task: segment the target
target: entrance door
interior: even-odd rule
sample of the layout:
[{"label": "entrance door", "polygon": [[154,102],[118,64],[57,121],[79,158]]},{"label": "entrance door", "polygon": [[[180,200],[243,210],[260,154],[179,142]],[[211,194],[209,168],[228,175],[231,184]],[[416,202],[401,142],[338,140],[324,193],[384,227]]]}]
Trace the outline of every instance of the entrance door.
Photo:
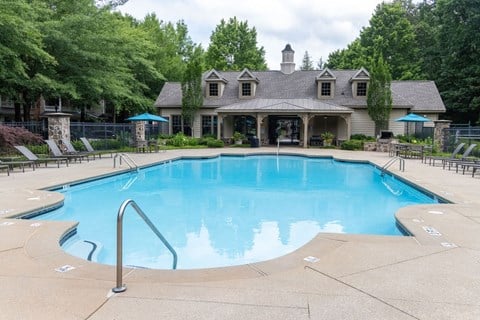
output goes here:
[{"label": "entrance door", "polygon": [[299,132],[300,128],[300,118],[295,116],[269,116],[269,140],[270,144],[276,144],[278,139],[279,139],[280,144],[291,144],[298,145],[300,136]]}]

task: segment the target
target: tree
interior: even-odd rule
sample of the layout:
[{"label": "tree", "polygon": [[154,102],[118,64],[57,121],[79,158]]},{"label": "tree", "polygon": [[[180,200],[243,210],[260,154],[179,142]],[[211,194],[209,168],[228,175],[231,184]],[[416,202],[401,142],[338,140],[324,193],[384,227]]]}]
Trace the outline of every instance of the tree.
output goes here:
[{"label": "tree", "polygon": [[312,59],[309,54],[306,50],[302,61],[302,65],[300,66],[300,70],[314,70],[314,68],[313,64]]},{"label": "tree", "polygon": [[401,1],[397,0],[392,3],[382,3],[378,5],[372,18],[370,19],[369,26],[363,29],[360,36],[360,40],[362,47],[366,48],[366,56],[373,56],[377,53],[382,55],[384,61],[389,65],[393,79],[401,80],[422,78],[419,57],[419,51],[417,47],[416,37],[413,26],[407,17],[407,12]]},{"label": "tree", "polygon": [[480,6],[478,1],[458,0],[438,0],[437,5],[439,24],[439,52],[441,59],[441,70],[438,80],[439,89],[447,108],[449,117],[456,121],[464,123],[468,121],[480,122],[480,40],[477,34],[480,29]]},{"label": "tree", "polygon": [[335,51],[329,55],[327,66],[331,68],[352,69],[357,69],[363,66],[364,67],[370,68],[371,58],[376,54],[381,54],[385,62],[389,65],[393,79],[401,80],[410,79],[422,79],[424,76],[421,71],[421,58],[414,28],[408,18],[411,8],[409,0],[396,0],[392,3],[388,3],[384,2],[378,5],[367,27],[363,28],[358,38],[356,39],[345,49]]},{"label": "tree", "polygon": [[238,21],[236,17],[230,18],[228,22],[222,19],[220,23],[212,33],[209,46],[206,53],[206,64],[209,69],[213,68],[220,71],[232,70],[237,71],[247,68],[251,70],[266,70],[267,66],[265,60],[265,52],[263,47],[257,48],[257,34],[255,28],[249,28],[247,21],[243,22]]},{"label": "tree", "polygon": [[388,129],[388,122],[392,106],[392,99],[390,86],[391,82],[391,76],[387,65],[383,62],[383,58],[380,54],[377,59],[373,64],[370,73],[370,79],[367,96],[367,102],[368,114],[375,124],[375,134],[377,135],[382,129]]},{"label": "tree", "polygon": [[181,84],[182,92],[182,115],[184,123],[192,129],[191,134],[193,137],[193,122],[196,112],[203,104],[202,82],[203,62],[203,49],[198,45],[187,62],[184,76]]},{"label": "tree", "polygon": [[44,23],[44,19],[49,14],[40,2],[23,0],[13,1],[0,0],[0,94],[13,99],[15,106],[15,121],[22,121],[22,110],[23,112],[23,120],[29,121],[30,107],[43,89],[52,88],[59,85],[48,76],[48,69],[54,67],[56,63],[55,59],[46,51],[41,32]]}]

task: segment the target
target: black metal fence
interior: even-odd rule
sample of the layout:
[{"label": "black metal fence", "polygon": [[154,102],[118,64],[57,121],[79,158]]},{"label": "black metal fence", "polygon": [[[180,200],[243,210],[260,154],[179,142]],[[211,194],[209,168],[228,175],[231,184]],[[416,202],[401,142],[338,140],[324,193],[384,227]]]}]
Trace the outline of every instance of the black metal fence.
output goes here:
[{"label": "black metal fence", "polygon": [[461,126],[457,127],[453,126],[454,127],[447,128],[443,130],[443,138],[444,152],[449,152],[453,151],[458,144],[463,142],[468,145],[473,144],[477,144],[477,148],[473,151],[472,156],[480,156],[480,127],[469,127]]},{"label": "black metal fence", "polygon": [[[133,139],[135,124],[133,123],[98,123],[76,122],[71,122],[70,127],[71,139],[76,140],[81,137],[85,137],[89,139],[108,140],[117,140],[122,145],[129,145]],[[13,127],[21,127],[25,128],[31,132],[41,135],[44,139],[48,139],[48,124],[46,119],[43,121],[19,122],[4,122],[0,124],[2,125]],[[156,139],[159,135],[168,133],[168,123],[147,123],[145,126],[145,140]]]}]

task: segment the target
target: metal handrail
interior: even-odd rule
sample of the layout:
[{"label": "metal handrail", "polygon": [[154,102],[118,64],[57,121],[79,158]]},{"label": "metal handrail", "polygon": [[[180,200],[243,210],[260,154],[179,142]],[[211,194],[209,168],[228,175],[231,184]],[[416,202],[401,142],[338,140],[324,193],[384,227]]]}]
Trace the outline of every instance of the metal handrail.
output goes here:
[{"label": "metal handrail", "polygon": [[381,167],[382,173],[382,175],[384,171],[394,163],[397,161],[399,161],[399,170],[403,172],[405,169],[405,162],[403,158],[397,156],[391,159]]},{"label": "metal handrail", "polygon": [[114,164],[113,165],[115,169],[116,167],[116,162],[117,156],[119,159],[119,163],[121,166],[122,162],[122,159],[124,159],[127,164],[130,168],[131,169],[139,170],[138,166],[134,160],[131,157],[124,153],[120,153],[115,155],[113,160]]},{"label": "metal handrail", "polygon": [[143,211],[140,208],[133,199],[128,199],[123,202],[118,211],[117,220],[117,253],[116,260],[117,258],[116,267],[116,287],[111,289],[115,293],[125,292],[126,286],[122,284],[123,262],[122,260],[123,256],[123,217],[127,206],[128,206],[130,203],[137,213],[157,236],[172,254],[173,256],[173,264],[172,268],[176,270],[177,262],[177,253],[156,227],[153,224]]}]

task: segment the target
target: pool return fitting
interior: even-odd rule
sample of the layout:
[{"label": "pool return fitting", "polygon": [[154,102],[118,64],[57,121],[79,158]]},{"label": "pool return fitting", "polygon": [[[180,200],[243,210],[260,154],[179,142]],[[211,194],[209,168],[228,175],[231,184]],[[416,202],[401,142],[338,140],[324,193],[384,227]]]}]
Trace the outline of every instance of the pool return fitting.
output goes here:
[{"label": "pool return fitting", "polygon": [[126,291],[126,286],[122,284],[123,262],[122,260],[123,256],[123,218],[126,209],[128,205],[132,206],[138,214],[173,255],[173,264],[172,268],[176,270],[177,262],[177,253],[169,243],[146,215],[140,208],[134,200],[128,199],[123,202],[118,211],[117,220],[117,242],[116,265],[116,287],[112,288],[113,293],[120,293]]}]

